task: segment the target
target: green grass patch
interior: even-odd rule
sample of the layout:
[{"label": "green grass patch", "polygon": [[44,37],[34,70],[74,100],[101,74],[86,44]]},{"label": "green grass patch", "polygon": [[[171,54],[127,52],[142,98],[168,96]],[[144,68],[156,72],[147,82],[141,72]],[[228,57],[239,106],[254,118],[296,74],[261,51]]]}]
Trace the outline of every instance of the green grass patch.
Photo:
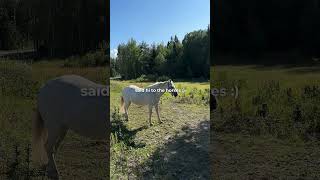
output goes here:
[{"label": "green grass patch", "polygon": [[[160,101],[160,116],[163,124],[159,124],[157,120],[155,110],[153,110],[152,120],[153,126],[148,128],[148,108],[145,106],[141,107],[133,104],[129,107],[129,120],[125,121],[122,115],[119,111],[121,92],[124,87],[133,84],[143,88],[155,82],[140,82],[134,80],[128,81],[119,81],[111,80],[111,114],[110,116],[112,124],[111,151],[111,179],[125,179],[129,178],[138,179],[144,178],[149,179],[167,179],[180,177],[193,178],[209,177],[209,161],[203,161],[203,159],[208,159],[209,128],[202,128],[201,123],[209,125],[209,108],[207,100],[209,97],[209,82],[186,82],[174,81],[176,88],[185,90],[176,98],[172,97],[169,93],[165,93]],[[185,160],[185,156],[190,157]],[[185,171],[180,171],[185,168]]]},{"label": "green grass patch", "polygon": [[[223,132],[241,133],[255,135],[272,135],[279,138],[295,138],[298,136],[304,139],[317,138],[320,133],[320,110],[319,106],[320,100],[320,73],[315,73],[314,67],[277,67],[241,66],[219,66],[211,69],[212,84],[212,88],[221,89],[226,88],[225,96],[218,96],[219,106],[212,119],[214,131]],[[234,87],[238,87],[238,97],[232,96]]]}]

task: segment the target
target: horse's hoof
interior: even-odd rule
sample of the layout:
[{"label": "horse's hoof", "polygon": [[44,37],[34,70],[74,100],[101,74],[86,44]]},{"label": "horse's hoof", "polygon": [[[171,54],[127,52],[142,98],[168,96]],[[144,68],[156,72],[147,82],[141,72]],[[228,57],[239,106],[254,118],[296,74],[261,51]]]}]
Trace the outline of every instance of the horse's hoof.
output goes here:
[{"label": "horse's hoof", "polygon": [[48,173],[48,177],[47,175],[48,179],[53,180],[59,180],[59,175],[49,175]]},{"label": "horse's hoof", "polygon": [[49,179],[58,180],[59,178],[59,174],[56,170],[48,169],[47,169],[46,173],[47,171],[47,176]]}]

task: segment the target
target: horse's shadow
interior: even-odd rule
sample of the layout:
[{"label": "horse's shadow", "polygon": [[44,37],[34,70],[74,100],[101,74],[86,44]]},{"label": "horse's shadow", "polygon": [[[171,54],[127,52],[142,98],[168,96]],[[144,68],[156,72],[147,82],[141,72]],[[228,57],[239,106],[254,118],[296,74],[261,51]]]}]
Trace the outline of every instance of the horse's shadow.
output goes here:
[{"label": "horse's shadow", "polygon": [[134,174],[140,179],[156,179],[160,177],[163,179],[210,179],[210,164],[209,145],[210,123],[207,119],[198,124],[191,127],[189,126],[185,126],[181,128],[181,132],[169,139],[167,143],[165,143],[163,147],[158,147],[148,160],[142,163],[137,165],[133,170]]},{"label": "horse's shadow", "polygon": [[146,145],[142,143],[136,144],[134,141],[135,137],[138,132],[142,130],[147,129],[147,126],[144,126],[133,130],[129,130],[126,125],[125,125],[123,120],[117,119],[113,119],[115,120],[111,121],[111,133],[117,140],[122,142],[127,146],[129,146],[135,148],[141,148],[145,146]]}]

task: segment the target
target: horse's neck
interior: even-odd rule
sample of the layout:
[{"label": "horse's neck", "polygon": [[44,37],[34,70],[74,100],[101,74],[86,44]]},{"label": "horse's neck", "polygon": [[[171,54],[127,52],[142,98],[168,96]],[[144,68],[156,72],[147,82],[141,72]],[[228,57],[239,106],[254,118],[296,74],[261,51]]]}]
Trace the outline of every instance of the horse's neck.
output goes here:
[{"label": "horse's neck", "polygon": [[164,82],[165,83],[160,83],[155,86],[154,89],[161,89],[161,90],[159,93],[157,90],[156,94],[157,98],[160,98],[166,91],[166,83]]}]

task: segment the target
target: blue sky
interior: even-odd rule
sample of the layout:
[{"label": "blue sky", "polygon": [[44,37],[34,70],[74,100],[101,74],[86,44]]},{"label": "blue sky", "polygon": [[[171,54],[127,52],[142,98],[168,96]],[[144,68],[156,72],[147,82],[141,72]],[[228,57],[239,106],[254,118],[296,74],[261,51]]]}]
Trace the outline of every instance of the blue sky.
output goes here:
[{"label": "blue sky", "polygon": [[206,29],[210,22],[210,0],[110,0],[110,10],[110,25],[111,30],[110,35],[110,43],[111,55],[117,54],[116,53],[117,46],[122,43],[126,43],[131,38],[133,38],[139,42],[145,41],[149,44],[154,43],[166,43],[172,35],[177,35],[181,41],[186,33],[196,30],[202,29]]}]

